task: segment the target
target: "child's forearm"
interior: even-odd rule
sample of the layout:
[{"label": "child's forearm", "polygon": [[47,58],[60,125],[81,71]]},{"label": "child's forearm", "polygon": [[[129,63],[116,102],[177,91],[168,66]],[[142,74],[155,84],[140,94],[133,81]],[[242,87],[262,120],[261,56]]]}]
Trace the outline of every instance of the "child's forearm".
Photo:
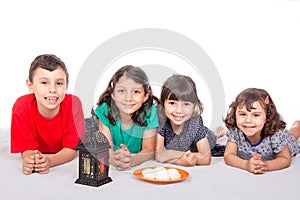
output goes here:
[{"label": "child's forearm", "polygon": [[267,171],[271,171],[283,169],[289,167],[291,162],[291,159],[284,157],[279,157],[273,160],[265,161],[267,167]]},{"label": "child's forearm", "polygon": [[249,161],[247,160],[242,159],[237,156],[238,155],[230,154],[226,154],[228,155],[224,155],[224,160],[226,164],[230,166],[235,167],[249,171]]},{"label": "child's forearm", "polygon": [[288,145],[286,144],[284,148],[278,153],[276,159],[267,161],[265,161],[266,167],[267,168],[266,171],[270,171],[283,169],[289,167],[291,163],[292,158],[291,157],[289,151]]},{"label": "child's forearm", "polygon": [[178,158],[174,159],[168,160],[168,163],[177,165],[186,166],[186,162],[180,158]]},{"label": "child's forearm", "polygon": [[153,159],[154,153],[155,152],[148,152],[142,151],[136,154],[132,155],[131,160],[131,167],[138,165],[146,161]]},{"label": "child's forearm", "polygon": [[167,150],[164,148],[162,149],[157,151],[156,154],[156,161],[159,162],[167,162],[171,160],[175,160],[180,158],[185,152],[178,151],[172,150]]},{"label": "child's forearm", "polygon": [[50,167],[56,166],[70,161],[74,159],[77,154],[77,151],[73,149],[67,148],[63,148],[63,149],[56,153],[57,154],[52,154],[48,155],[48,156],[50,163]]}]

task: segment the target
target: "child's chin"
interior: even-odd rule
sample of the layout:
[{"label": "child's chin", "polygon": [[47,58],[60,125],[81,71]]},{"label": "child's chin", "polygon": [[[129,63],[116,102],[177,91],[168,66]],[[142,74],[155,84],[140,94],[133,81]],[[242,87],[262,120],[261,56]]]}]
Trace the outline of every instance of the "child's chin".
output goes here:
[{"label": "child's chin", "polygon": [[182,121],[172,120],[172,123],[176,125],[183,125],[185,121],[181,120]]}]

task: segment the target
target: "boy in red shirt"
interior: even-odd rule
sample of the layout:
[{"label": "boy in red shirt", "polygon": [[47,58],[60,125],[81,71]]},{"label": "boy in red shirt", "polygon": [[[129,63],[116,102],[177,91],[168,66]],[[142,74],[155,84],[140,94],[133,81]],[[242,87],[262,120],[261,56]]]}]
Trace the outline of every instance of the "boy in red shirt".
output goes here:
[{"label": "boy in red shirt", "polygon": [[31,93],[20,97],[16,101],[12,109],[11,134],[11,153],[17,153],[21,152],[23,163],[22,169],[24,174],[29,174],[36,172],[43,174],[48,173],[51,167],[71,161],[77,155],[76,147],[80,137],[84,132],[84,119],[81,102],[78,97],[66,93],[68,86],[68,71],[63,61],[54,55],[50,54],[44,54],[36,57],[31,64],[29,71],[29,76],[26,83]]}]

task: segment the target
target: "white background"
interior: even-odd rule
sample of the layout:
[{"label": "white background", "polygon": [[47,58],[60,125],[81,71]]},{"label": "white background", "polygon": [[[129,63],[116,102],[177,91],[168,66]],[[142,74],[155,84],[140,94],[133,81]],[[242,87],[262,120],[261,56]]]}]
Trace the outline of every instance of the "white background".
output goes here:
[{"label": "white background", "polygon": [[[118,1],[114,0],[104,1],[97,0],[73,1],[54,0],[50,1],[30,0],[12,0],[0,2],[0,59],[1,63],[0,74],[1,93],[0,98],[0,129],[8,129],[10,125],[11,108],[16,98],[28,92],[25,82],[27,77],[30,64],[36,56],[45,53],[54,53],[65,62],[68,68],[70,76],[70,82],[68,93],[72,93],[79,70],[86,59],[94,49],[110,38],[127,31],[144,28],[158,28],[171,30],[184,35],[199,44],[213,61],[221,77],[225,91],[226,109],[240,91],[248,87],[257,87],[266,89],[271,95],[278,109],[289,127],[295,119],[299,119],[300,104],[299,83],[300,49],[300,1],[277,0],[221,1],[212,0],[206,1],[153,0],[149,1],[135,0]],[[204,114],[209,115],[209,107]]]}]

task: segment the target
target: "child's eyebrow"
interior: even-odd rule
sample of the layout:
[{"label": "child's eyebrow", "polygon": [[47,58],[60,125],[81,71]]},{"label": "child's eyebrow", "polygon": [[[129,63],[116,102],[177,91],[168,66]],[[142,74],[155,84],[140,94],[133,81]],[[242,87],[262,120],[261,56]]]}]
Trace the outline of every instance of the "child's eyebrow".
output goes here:
[{"label": "child's eyebrow", "polygon": [[47,77],[38,77],[38,79],[50,79]]},{"label": "child's eyebrow", "polygon": [[261,114],[263,112],[259,111],[253,111],[253,113],[257,114]]},{"label": "child's eyebrow", "polygon": [[[51,80],[49,77],[39,77],[38,80],[40,81],[43,80],[41,81],[46,80],[48,80],[46,81]],[[66,81],[66,78],[60,77],[62,78],[56,78],[55,81]]]},{"label": "child's eyebrow", "polygon": [[116,88],[127,88],[125,86],[121,85],[117,85]]}]

